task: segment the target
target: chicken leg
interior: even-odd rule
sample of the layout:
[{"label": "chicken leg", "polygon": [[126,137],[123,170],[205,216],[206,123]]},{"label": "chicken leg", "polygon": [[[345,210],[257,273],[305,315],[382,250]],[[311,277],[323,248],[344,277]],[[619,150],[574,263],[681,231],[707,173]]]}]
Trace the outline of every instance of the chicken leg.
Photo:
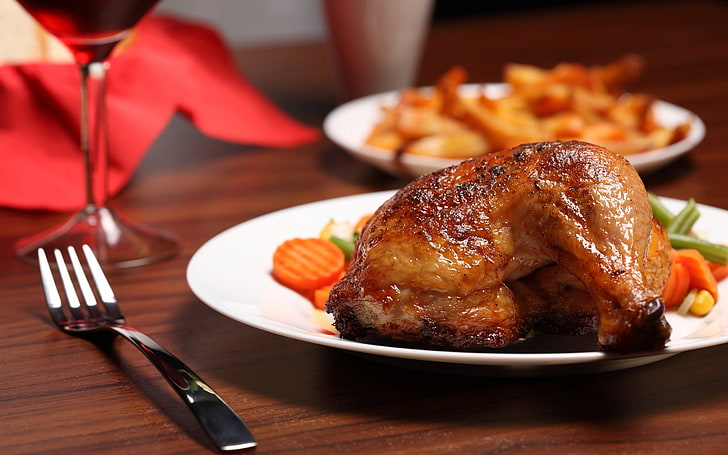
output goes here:
[{"label": "chicken leg", "polygon": [[326,306],[343,338],[359,339],[370,333],[436,348],[474,350],[507,346],[535,328],[574,333],[597,332],[598,345],[604,350],[622,352],[662,348],[671,334],[660,295],[669,274],[669,243],[662,227],[654,221],[644,185],[634,168],[622,156],[588,143],[572,141],[527,144],[471,160],[422,177],[408,184],[377,210],[363,230],[347,273],[333,288]]}]

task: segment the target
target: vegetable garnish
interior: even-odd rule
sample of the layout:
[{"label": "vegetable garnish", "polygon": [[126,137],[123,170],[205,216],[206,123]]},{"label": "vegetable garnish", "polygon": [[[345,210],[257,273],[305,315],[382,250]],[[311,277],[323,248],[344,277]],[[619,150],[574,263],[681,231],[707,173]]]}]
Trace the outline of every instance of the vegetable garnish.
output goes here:
[{"label": "vegetable garnish", "polygon": [[690,287],[694,289],[706,290],[717,300],[718,296],[717,283],[706,261],[699,251],[692,249],[677,250],[677,260],[684,265],[690,279]]},{"label": "vegetable garnish", "polygon": [[677,214],[673,214],[655,195],[650,193],[649,196],[654,216],[663,226],[668,234],[672,249],[670,274],[662,295],[666,308],[677,308],[678,314],[683,315],[690,313],[696,316],[706,316],[718,300],[718,290],[717,283],[728,276],[728,246],[720,245],[698,237],[691,232],[700,215],[698,207],[694,199],[690,199]]},{"label": "vegetable garnish", "polygon": [[664,302],[666,308],[676,307],[680,305],[690,289],[690,277],[688,271],[682,262],[678,260],[679,251],[673,250],[671,257],[671,265],[669,277],[662,294]]},{"label": "vegetable garnish", "polygon": [[705,259],[710,262],[715,264],[722,265],[728,264],[728,247],[711,242],[691,235],[673,234],[668,233],[671,245],[677,249],[694,249],[700,252]]},{"label": "vegetable garnish", "polygon": [[676,214],[672,214],[668,208],[653,193],[648,193],[654,216],[663,226],[667,232],[672,246],[676,249],[695,249],[699,251],[707,261],[722,265],[728,264],[728,246],[717,244],[690,234],[691,230],[698,219],[700,215],[697,205],[693,199],[690,199],[682,210]]},{"label": "vegetable garnish", "polygon": [[287,240],[277,247],[273,256],[273,276],[282,284],[298,292],[312,292],[318,289],[331,284],[338,280],[345,267],[345,256],[339,247],[330,241],[319,238],[296,238]]},{"label": "vegetable garnish", "polygon": [[321,238],[329,240],[338,246],[344,254],[347,262],[351,260],[351,255],[353,254],[354,246],[364,226],[372,215],[365,215],[359,219],[357,223],[353,225],[348,222],[331,220],[325,225],[320,234]]},{"label": "vegetable garnish", "polygon": [[364,215],[355,224],[345,221],[330,220],[322,229],[318,238],[298,238],[284,241],[274,252],[272,274],[281,284],[299,293],[311,302],[316,310],[323,311],[330,291],[333,286],[341,277],[353,253],[355,243],[359,236],[361,231],[371,215]]}]

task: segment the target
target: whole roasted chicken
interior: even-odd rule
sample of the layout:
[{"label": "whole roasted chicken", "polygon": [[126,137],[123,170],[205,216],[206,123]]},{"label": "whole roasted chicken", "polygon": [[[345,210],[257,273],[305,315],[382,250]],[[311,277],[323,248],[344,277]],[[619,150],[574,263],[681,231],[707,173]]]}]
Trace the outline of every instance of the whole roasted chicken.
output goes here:
[{"label": "whole roasted chicken", "polygon": [[645,187],[636,171],[623,157],[596,145],[574,141],[527,144],[460,164],[417,179],[399,191],[375,212],[358,239],[350,268],[332,290],[325,309],[334,315],[335,326],[344,338],[359,339],[372,334],[440,349],[473,350],[504,347],[525,336],[532,329],[564,334],[597,333],[597,341],[602,350],[624,352],[663,348],[671,333],[660,295],[669,274],[670,247],[665,232],[653,218]]}]

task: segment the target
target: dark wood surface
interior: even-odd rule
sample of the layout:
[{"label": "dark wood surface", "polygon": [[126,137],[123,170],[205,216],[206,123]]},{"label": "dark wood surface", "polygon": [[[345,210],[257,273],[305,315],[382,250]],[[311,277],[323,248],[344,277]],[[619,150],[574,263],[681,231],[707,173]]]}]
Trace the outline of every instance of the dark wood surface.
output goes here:
[{"label": "dark wood surface", "polygon": [[[169,261],[109,274],[130,323],[159,341],[200,373],[248,423],[260,442],[256,453],[456,453],[460,454],[633,453],[727,453],[728,441],[728,347],[721,346],[685,353],[648,366],[601,374],[511,378],[440,373],[388,365],[338,351],[276,336],[234,322],[208,308],[190,292],[184,274],[191,255],[207,240],[226,228],[268,212],[310,201],[398,187],[404,183],[356,161],[325,139],[309,146],[287,150],[273,150],[223,143],[203,137],[184,121],[176,118],[151,150],[129,186],[112,203],[128,217],[171,230],[183,238],[181,254]],[[474,81],[499,81],[503,64],[513,61],[548,66],[564,61],[603,63],[633,51],[645,56],[649,70],[634,88],[695,111],[706,123],[708,135],[688,156],[645,178],[646,186],[655,193],[728,208],[728,4],[716,1],[676,2],[608,2],[535,11],[508,12],[436,22],[427,43],[419,83],[429,84],[454,63],[467,66]],[[64,220],[67,215],[0,209],[0,453],[201,453],[214,450],[188,411],[150,364],[130,345],[119,338],[96,344],[66,335],[52,327],[45,309],[37,271],[13,258],[13,241]],[[322,45],[314,44],[238,51],[241,69],[288,113],[316,127],[337,103]]]}]

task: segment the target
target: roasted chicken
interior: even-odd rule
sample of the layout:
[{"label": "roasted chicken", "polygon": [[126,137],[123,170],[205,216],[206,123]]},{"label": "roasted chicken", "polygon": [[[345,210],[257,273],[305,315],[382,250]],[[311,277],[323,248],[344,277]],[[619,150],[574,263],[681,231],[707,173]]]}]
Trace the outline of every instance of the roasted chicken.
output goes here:
[{"label": "roasted chicken", "polygon": [[596,332],[598,345],[606,351],[628,352],[663,348],[671,332],[660,295],[669,274],[669,244],[663,228],[654,220],[645,188],[637,172],[623,157],[596,145],[576,141],[527,144],[476,159],[421,177],[404,187],[376,211],[359,237],[348,273],[333,287],[325,309],[334,316],[335,326],[344,338],[361,339],[372,334],[440,349],[473,350],[504,347],[518,340],[534,329],[557,333],[580,334]]}]

